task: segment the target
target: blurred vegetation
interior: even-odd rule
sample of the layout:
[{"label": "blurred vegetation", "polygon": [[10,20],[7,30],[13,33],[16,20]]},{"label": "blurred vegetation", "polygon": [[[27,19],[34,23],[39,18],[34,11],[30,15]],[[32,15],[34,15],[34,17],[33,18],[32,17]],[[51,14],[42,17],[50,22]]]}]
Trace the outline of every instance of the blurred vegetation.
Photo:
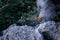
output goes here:
[{"label": "blurred vegetation", "polygon": [[4,30],[6,28],[10,25],[16,22],[17,22],[17,20],[21,19],[22,21],[26,20],[27,16],[29,18],[31,18],[36,15],[37,17],[38,15],[38,13],[36,9],[36,4],[35,0],[0,0],[0,31]]},{"label": "blurred vegetation", "polygon": [[[30,18],[31,19],[35,17],[36,15],[36,18],[39,14],[37,11],[36,4],[35,0],[0,0],[0,31],[4,30],[5,29],[10,25],[17,22],[19,19],[23,21],[24,23],[26,20],[26,18]],[[55,17],[54,19],[55,21],[59,21],[60,19],[59,17]],[[59,14],[59,16],[60,16],[60,15]]]}]

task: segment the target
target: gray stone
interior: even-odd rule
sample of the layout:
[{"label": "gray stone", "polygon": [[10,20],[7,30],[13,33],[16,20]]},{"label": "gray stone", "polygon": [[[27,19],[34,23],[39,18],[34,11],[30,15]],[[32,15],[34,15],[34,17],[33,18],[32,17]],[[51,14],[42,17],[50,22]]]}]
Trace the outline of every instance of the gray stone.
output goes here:
[{"label": "gray stone", "polygon": [[41,23],[37,29],[41,32],[48,31],[53,31],[53,33],[56,29],[57,24],[53,21],[46,21],[48,22]]},{"label": "gray stone", "polygon": [[[39,35],[39,34],[36,33],[35,31],[34,28],[32,28],[31,26],[24,25],[24,26],[16,26],[16,24],[14,24],[8,27],[10,27],[3,31],[3,36],[2,37],[0,37],[0,40],[42,40],[42,36],[36,36],[36,35]],[[40,35],[42,35],[40,34]],[[39,37],[39,38],[38,38]]]},{"label": "gray stone", "polygon": [[40,26],[36,29],[41,33],[44,33],[42,34],[44,38],[45,35],[45,38],[49,38],[50,36],[50,39],[49,40],[52,38],[54,40],[60,40],[60,23],[56,23],[53,21],[49,21],[45,22],[39,25]]}]

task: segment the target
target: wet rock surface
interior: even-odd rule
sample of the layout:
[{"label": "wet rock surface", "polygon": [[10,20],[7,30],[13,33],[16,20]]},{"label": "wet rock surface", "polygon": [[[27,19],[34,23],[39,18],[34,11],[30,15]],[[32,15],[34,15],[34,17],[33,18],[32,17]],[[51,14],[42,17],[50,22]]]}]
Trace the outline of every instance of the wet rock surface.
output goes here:
[{"label": "wet rock surface", "polygon": [[43,36],[45,40],[60,40],[60,22],[57,23],[53,21],[47,21],[49,22],[45,22],[41,24],[40,25],[38,29],[40,33],[42,33]]},{"label": "wet rock surface", "polygon": [[3,31],[3,36],[0,36],[0,40],[60,40],[60,23],[56,23],[53,21],[48,21],[40,24],[38,24],[40,25],[35,28],[35,29],[31,26],[23,25],[25,26],[16,26],[16,24],[12,24],[11,27],[10,25],[8,29],[7,27],[7,29]]},{"label": "wet rock surface", "polygon": [[57,24],[53,21],[46,21],[48,22],[41,23],[38,28],[38,29],[40,32],[49,31],[53,31],[53,33],[56,29]]},{"label": "wet rock surface", "polygon": [[16,26],[11,25],[9,28],[3,31],[3,38],[2,36],[3,40],[35,40],[34,35],[34,29],[32,27],[24,26],[18,26],[14,25]]},{"label": "wet rock surface", "polygon": [[[16,26],[16,24],[11,25],[10,27],[3,31],[3,36],[0,37],[0,40],[42,40],[42,36],[39,36],[39,38],[41,38],[41,39],[37,39],[36,35],[38,35],[38,34],[35,34],[35,31],[34,28],[31,27],[31,26],[24,25],[24,26]],[[41,34],[40,35],[41,35]]]}]

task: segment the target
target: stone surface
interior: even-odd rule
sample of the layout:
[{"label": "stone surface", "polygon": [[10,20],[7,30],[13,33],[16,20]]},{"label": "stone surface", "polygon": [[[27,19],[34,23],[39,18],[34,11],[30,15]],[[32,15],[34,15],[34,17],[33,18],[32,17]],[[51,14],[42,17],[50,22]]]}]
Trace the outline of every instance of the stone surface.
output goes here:
[{"label": "stone surface", "polygon": [[34,31],[32,27],[22,26],[12,26],[10,27],[3,32],[3,39],[6,40],[35,40],[33,33],[34,35]]},{"label": "stone surface", "polygon": [[[3,36],[0,37],[0,40],[42,40],[42,38],[41,33],[40,36],[35,36],[38,35],[40,34],[38,34],[36,33],[34,29],[35,28],[33,28],[30,26],[25,25],[23,26],[16,26],[16,24],[11,25],[10,27],[3,31]],[[39,38],[38,39],[38,37],[39,37]]]},{"label": "stone surface", "polygon": [[60,23],[56,23],[53,21],[49,21],[39,24],[39,26],[38,26],[35,28],[34,28],[31,26],[23,25],[25,26],[18,26],[15,24],[10,25],[8,29],[7,27],[7,29],[3,31],[3,36],[0,36],[0,40],[45,40],[43,39],[48,40],[60,40]]},{"label": "stone surface", "polygon": [[38,26],[39,27],[35,29],[39,31],[39,33],[41,33],[42,34],[45,40],[53,40],[55,37],[55,33],[57,29],[56,30],[57,24],[53,21],[49,21],[42,23]]},{"label": "stone surface", "polygon": [[53,21],[46,21],[48,22],[41,23],[37,29],[41,32],[48,31],[55,31],[57,24]]},{"label": "stone surface", "polygon": [[48,21],[46,22],[45,22],[39,25],[39,27],[37,28],[40,33],[42,33],[43,37],[47,40],[60,40],[60,22],[57,23],[53,21]]}]

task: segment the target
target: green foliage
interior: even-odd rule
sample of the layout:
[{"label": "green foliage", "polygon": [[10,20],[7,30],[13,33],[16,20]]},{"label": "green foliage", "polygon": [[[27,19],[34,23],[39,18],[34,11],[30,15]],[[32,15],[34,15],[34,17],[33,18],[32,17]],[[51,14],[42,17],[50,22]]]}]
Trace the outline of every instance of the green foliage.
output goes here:
[{"label": "green foliage", "polygon": [[[36,11],[36,6],[35,1],[27,0],[0,0],[0,31],[7,27],[8,26],[14,23],[18,20],[21,19],[21,20],[25,20],[27,17],[32,18],[33,16],[38,14],[37,9]],[[1,29],[1,27],[2,27],[2,28]]]}]

